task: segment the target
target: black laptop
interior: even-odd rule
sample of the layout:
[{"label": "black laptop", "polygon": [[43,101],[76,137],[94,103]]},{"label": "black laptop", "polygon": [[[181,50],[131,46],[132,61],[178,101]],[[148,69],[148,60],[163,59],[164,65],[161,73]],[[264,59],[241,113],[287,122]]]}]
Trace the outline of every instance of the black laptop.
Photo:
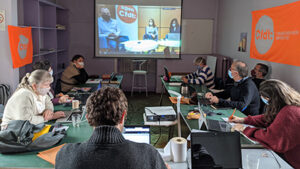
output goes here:
[{"label": "black laptop", "polygon": [[191,153],[192,167],[193,169],[212,168],[242,168],[241,148],[240,139],[240,133],[236,132],[198,132],[196,133],[191,133]]},{"label": "black laptop", "polygon": [[173,83],[171,82],[176,83],[182,83],[182,81],[180,80],[172,80],[170,76],[169,77],[169,72],[166,66],[164,66],[165,75],[167,83],[168,82],[169,82]]}]

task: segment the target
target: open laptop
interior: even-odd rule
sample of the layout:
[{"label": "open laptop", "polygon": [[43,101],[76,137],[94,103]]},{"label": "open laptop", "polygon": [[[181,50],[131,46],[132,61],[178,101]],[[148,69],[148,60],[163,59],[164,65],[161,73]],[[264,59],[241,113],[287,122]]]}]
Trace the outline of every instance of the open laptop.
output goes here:
[{"label": "open laptop", "polygon": [[[223,132],[230,132],[231,130],[231,125],[226,122],[222,120],[215,120],[206,118],[204,115],[205,111],[201,108],[199,100],[198,102],[198,110],[199,112],[201,117],[199,119],[199,129],[204,130],[218,131]],[[208,114],[207,112],[206,114]]]},{"label": "open laptop", "polygon": [[201,169],[207,167],[213,168],[215,166],[220,166],[224,168],[242,168],[241,148],[240,139],[240,133],[236,132],[199,132],[195,133],[191,132],[191,151],[192,169]]},{"label": "open laptop", "polygon": [[150,144],[151,139],[150,134],[150,126],[124,126],[124,130],[123,135],[125,139],[135,142],[140,143],[145,143]]},{"label": "open laptop", "polygon": [[168,37],[167,40],[174,41],[180,41],[180,33],[168,33]]},{"label": "open laptop", "polygon": [[167,67],[165,65],[164,68],[166,80],[167,82],[172,83],[178,83],[180,86],[182,83],[182,81],[180,80],[175,80],[171,79],[170,75],[169,77],[169,72]]},{"label": "open laptop", "polygon": [[68,123],[72,122],[72,114],[81,114],[81,121],[85,115],[85,112],[84,112],[79,109],[75,109],[77,110],[64,111],[65,115],[65,117],[57,119],[56,122],[64,123]]}]

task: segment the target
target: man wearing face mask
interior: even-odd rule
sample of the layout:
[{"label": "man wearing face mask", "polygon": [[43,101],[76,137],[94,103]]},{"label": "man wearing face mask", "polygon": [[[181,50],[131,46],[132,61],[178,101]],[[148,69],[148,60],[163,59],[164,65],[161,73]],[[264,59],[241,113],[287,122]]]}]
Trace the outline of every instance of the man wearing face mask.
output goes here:
[{"label": "man wearing face mask", "polygon": [[[60,93],[55,96],[55,94],[53,90],[52,89],[51,87],[50,92],[48,92],[48,96],[50,97],[53,104],[55,105],[59,104],[66,103],[69,98],[69,96],[67,95],[62,94],[64,93]],[[41,61],[35,62],[32,68],[33,70],[31,71],[39,70],[37,69],[44,70],[45,70],[49,72],[52,77],[53,75],[53,70],[51,66],[49,61],[48,60],[45,60]]]},{"label": "man wearing face mask", "polygon": [[197,70],[194,72],[184,77],[182,77],[182,80],[184,83],[193,84],[205,85],[207,88],[211,89],[215,87],[214,80],[214,75],[210,69],[209,66],[206,65],[206,60],[202,57],[198,57],[194,59],[194,65],[197,66]]},{"label": "man wearing face mask", "polygon": [[48,95],[47,94],[50,90],[50,85],[53,81],[52,77],[47,71],[43,70],[34,70],[31,74],[27,73],[26,75],[22,80],[18,87],[14,93],[8,101],[5,107],[1,126],[1,130],[5,130],[10,121],[15,120],[27,120],[33,124],[37,124],[42,123],[49,120],[60,118],[65,116],[64,112],[60,111],[53,113],[53,105]]},{"label": "man wearing face mask", "polygon": [[100,12],[101,17],[98,18],[98,28],[99,44],[99,48],[105,52],[116,49],[117,45],[117,42],[120,34],[120,30],[119,28],[116,20],[111,18],[111,16],[110,12],[108,8],[101,8],[99,14]]},{"label": "man wearing face mask", "polygon": [[72,59],[72,61],[69,66],[65,69],[61,77],[61,89],[63,93],[67,93],[68,92],[75,86],[80,84],[84,84],[88,79],[88,75],[84,68],[84,57],[81,55],[75,55]]},{"label": "man wearing face mask", "polygon": [[252,71],[251,69],[251,74],[253,82],[255,83],[258,89],[259,89],[260,84],[264,81],[265,81],[265,77],[268,73],[268,71],[269,69],[267,65],[260,63],[258,63]]},{"label": "man wearing face mask", "polygon": [[[258,90],[252,79],[247,76],[248,74],[248,68],[247,64],[241,61],[234,61],[231,66],[230,70],[228,70],[228,76],[234,80],[234,86],[231,88],[219,93],[215,94],[215,96],[210,92],[206,93],[205,97],[209,99],[213,103],[219,104],[220,106],[236,108],[242,112],[247,115],[255,115],[259,114],[260,103],[260,99]],[[226,99],[230,98],[230,100]]]}]

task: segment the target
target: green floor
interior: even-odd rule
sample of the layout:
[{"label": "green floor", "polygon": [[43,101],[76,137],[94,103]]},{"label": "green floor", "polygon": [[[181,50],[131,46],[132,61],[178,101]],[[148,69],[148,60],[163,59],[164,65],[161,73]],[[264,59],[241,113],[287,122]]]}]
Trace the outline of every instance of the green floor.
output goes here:
[{"label": "green floor", "polygon": [[[142,125],[144,124],[143,115],[144,111],[144,107],[151,106],[159,106],[160,97],[161,95],[160,94],[152,93],[148,93],[148,96],[146,97],[145,93],[136,93],[132,96],[131,97],[130,93],[125,93],[127,97],[128,101],[128,111],[127,120],[124,125]],[[161,127],[161,136],[159,140],[155,146],[156,147],[160,148],[165,146],[168,141],[168,131],[169,131],[167,127]],[[151,144],[153,145],[157,141],[160,134],[160,128],[158,127],[151,127]],[[172,105],[166,93],[163,97],[162,105],[167,106]],[[177,132],[177,131],[175,126],[174,135],[175,137]]]}]

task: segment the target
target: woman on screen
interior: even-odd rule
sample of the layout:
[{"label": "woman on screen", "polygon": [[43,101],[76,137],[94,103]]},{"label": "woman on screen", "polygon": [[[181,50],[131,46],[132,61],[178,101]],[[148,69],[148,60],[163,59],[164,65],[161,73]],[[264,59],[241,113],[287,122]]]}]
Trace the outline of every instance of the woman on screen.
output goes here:
[{"label": "woman on screen", "polygon": [[232,120],[228,120],[231,122],[249,124],[254,126],[258,128],[245,127],[245,126],[241,124],[237,124],[232,128],[242,132],[251,139],[260,143],[265,147],[283,155],[284,158],[295,168],[300,168],[300,135],[299,131],[300,125],[300,94],[294,89],[282,81],[273,79],[262,82],[260,86],[260,93],[262,101],[266,104],[265,112],[262,115],[250,116],[242,118],[234,116]]},{"label": "woman on screen", "polygon": [[175,18],[173,18],[170,23],[169,32],[172,33],[180,33],[180,26],[177,19]]},{"label": "woman on screen", "polygon": [[149,19],[148,25],[145,30],[145,33],[143,37],[144,40],[158,40],[158,29],[155,24],[154,19]]}]

